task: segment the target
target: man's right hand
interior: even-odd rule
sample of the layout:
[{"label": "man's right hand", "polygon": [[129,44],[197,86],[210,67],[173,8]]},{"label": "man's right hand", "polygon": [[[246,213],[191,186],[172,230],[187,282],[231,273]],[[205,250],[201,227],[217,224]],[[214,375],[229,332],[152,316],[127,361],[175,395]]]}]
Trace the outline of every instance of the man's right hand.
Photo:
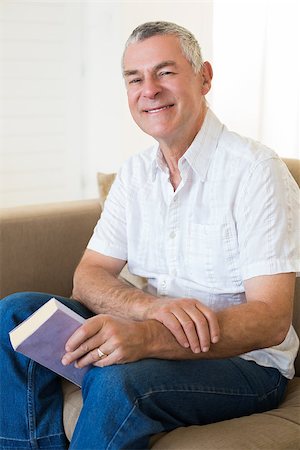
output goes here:
[{"label": "man's right hand", "polygon": [[216,314],[210,309],[197,300],[188,298],[178,299],[167,298],[157,298],[149,308],[146,319],[154,319],[160,322],[170,330],[177,340],[179,344],[186,348],[190,347],[194,353],[206,352],[209,351],[211,343],[217,343],[220,338],[220,330]]}]

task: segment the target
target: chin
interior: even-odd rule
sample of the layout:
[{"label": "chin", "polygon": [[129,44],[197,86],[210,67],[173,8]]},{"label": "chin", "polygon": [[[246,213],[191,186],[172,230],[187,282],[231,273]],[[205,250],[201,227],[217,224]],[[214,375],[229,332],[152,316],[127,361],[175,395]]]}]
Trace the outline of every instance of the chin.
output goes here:
[{"label": "chin", "polygon": [[171,133],[170,127],[169,125],[163,126],[161,124],[157,124],[156,126],[153,124],[149,125],[149,124],[142,123],[137,125],[147,134],[151,136],[155,139],[158,140],[158,139],[168,137]]}]

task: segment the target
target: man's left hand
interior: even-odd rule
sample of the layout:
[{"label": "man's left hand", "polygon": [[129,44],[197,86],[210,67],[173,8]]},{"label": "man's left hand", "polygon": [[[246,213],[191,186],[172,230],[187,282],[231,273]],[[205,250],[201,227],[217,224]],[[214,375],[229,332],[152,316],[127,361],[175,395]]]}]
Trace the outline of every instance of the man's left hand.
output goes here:
[{"label": "man's left hand", "polygon": [[154,319],[162,323],[165,327],[169,329],[181,346],[191,349],[193,353],[208,352],[212,343],[214,344],[218,342],[220,338],[220,329],[216,313],[196,299],[186,298],[166,298],[158,297],[147,310],[146,319]]},{"label": "man's left hand", "polygon": [[[80,328],[79,327],[66,343],[66,353],[61,362],[66,365],[76,362],[76,367],[81,368],[87,365],[92,364],[96,366],[102,367],[114,364],[121,364],[136,361],[146,356],[146,337],[144,322],[125,319],[109,315],[97,315],[87,320]],[[105,355],[101,357],[101,352]]]}]

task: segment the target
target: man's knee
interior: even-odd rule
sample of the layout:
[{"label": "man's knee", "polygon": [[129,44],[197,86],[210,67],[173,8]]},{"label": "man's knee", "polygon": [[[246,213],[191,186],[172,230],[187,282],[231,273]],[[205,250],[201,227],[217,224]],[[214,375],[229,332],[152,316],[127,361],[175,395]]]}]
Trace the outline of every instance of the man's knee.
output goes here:
[{"label": "man's knee", "polygon": [[17,325],[24,320],[41,306],[52,297],[47,294],[38,293],[34,292],[18,292],[7,296],[0,301],[1,332],[5,332],[10,331],[13,327]]},{"label": "man's knee", "polygon": [[158,384],[160,382],[159,377],[159,361],[150,359],[142,360],[132,363],[108,366],[109,367],[102,368],[94,367],[85,377],[83,387],[83,393],[88,394],[90,390],[95,391],[101,396],[105,393],[110,397],[118,396],[123,394],[131,398],[139,398],[149,391],[149,386]]}]

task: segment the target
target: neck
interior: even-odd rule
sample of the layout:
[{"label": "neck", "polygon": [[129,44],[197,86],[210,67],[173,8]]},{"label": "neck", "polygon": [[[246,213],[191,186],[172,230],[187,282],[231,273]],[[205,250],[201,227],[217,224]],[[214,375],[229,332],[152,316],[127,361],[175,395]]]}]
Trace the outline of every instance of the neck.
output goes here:
[{"label": "neck", "polygon": [[178,161],[184,154],[190,146],[201,128],[206,114],[207,108],[206,107],[200,121],[195,128],[190,130],[190,132],[183,137],[181,137],[172,142],[166,140],[162,141],[159,141],[161,151],[163,155],[170,172],[170,181],[175,191],[180,183],[181,179],[180,172],[178,166]]},{"label": "neck", "polygon": [[164,139],[158,140],[160,148],[169,167],[171,170],[171,166],[174,166],[174,161],[178,167],[178,161],[188,149],[194,140],[197,134],[200,130],[203,124],[206,114],[207,110],[207,106],[205,105],[200,116],[197,121],[190,129],[185,132],[182,130],[180,130],[177,136],[170,139]]}]

